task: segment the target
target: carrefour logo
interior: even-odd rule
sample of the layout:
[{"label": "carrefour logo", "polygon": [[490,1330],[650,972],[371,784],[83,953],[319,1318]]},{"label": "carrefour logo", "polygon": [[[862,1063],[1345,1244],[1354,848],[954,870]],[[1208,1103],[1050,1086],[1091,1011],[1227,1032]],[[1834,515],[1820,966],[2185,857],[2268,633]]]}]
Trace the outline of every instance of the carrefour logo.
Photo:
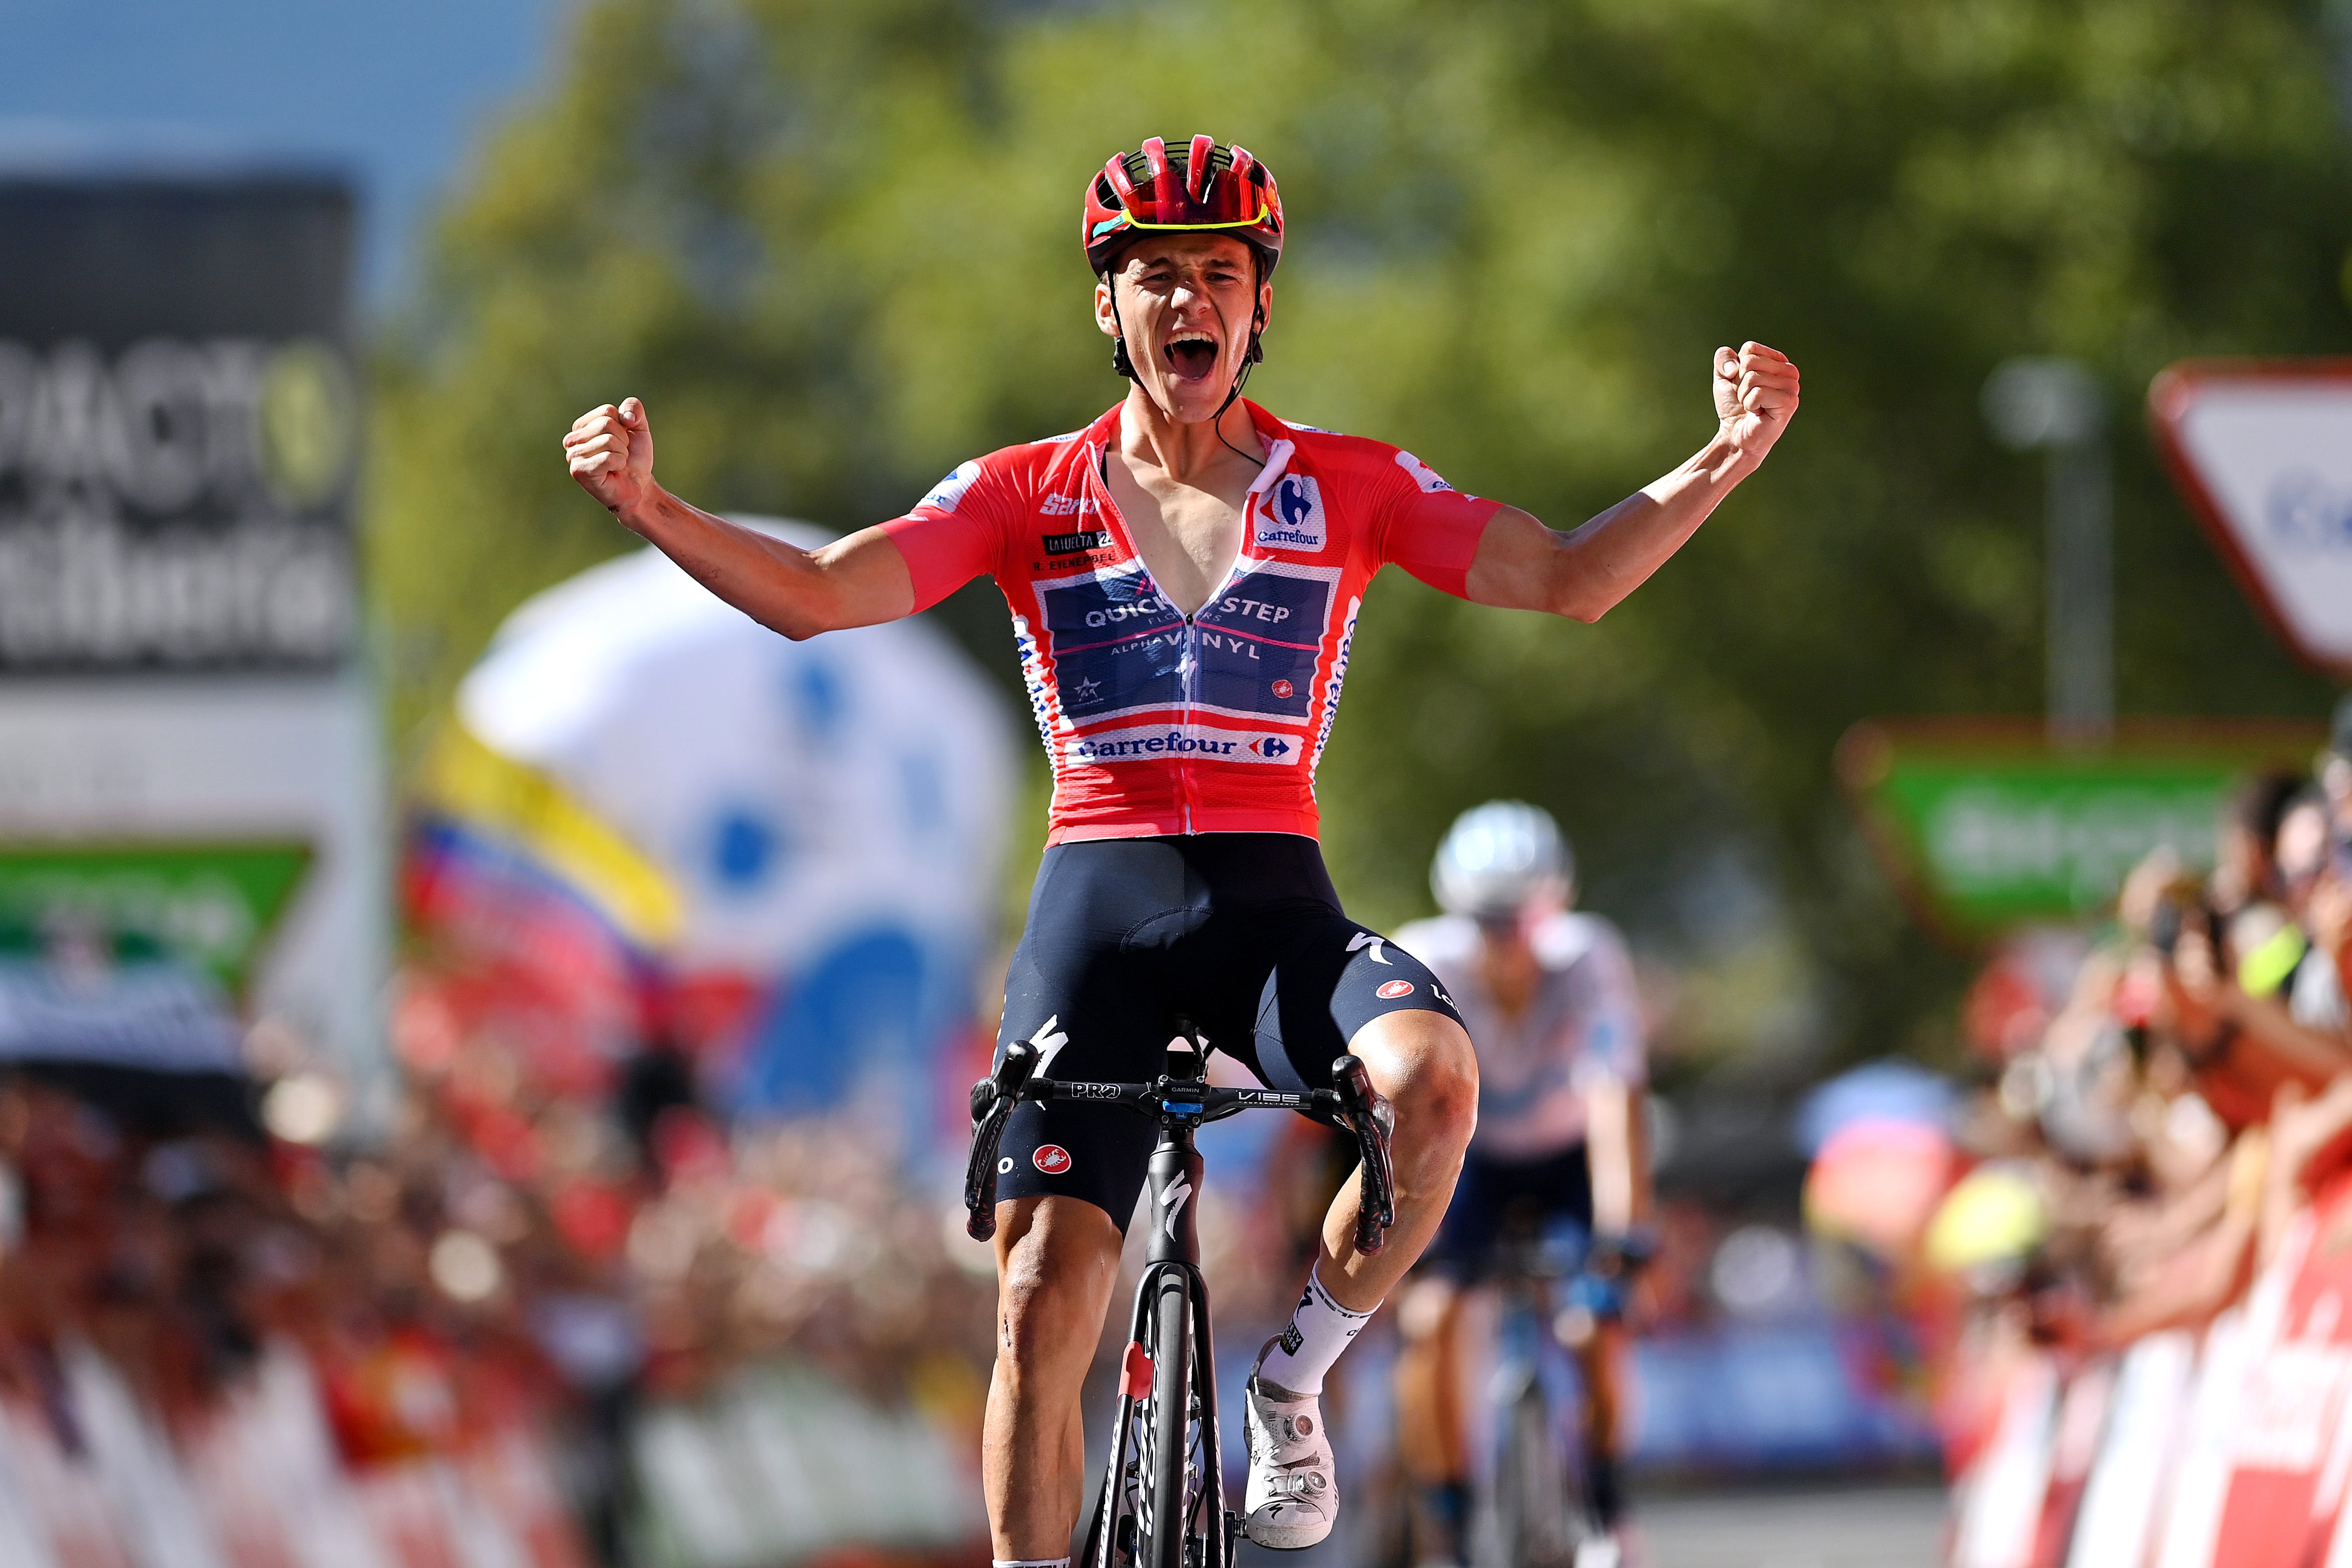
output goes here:
[{"label": "carrefour logo", "polygon": [[1237,763],[1280,763],[1297,756],[1300,742],[1284,735],[1170,728],[1135,728],[1098,732],[1067,741],[1063,753],[1070,763],[1083,764],[1181,758],[1193,758]]},{"label": "carrefour logo", "polygon": [[1317,479],[1305,475],[1285,474],[1269,491],[1255,520],[1254,542],[1257,547],[1301,551],[1322,551],[1328,541],[1327,521]]}]

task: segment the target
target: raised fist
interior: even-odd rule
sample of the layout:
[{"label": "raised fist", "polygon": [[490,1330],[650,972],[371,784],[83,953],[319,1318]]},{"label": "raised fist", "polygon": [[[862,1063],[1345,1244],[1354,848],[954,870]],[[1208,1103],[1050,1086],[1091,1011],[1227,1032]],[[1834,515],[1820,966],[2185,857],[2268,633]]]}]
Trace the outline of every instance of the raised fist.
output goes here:
[{"label": "raised fist", "polygon": [[1724,437],[1746,457],[1759,461],[1768,453],[1795,413],[1800,402],[1800,374],[1793,363],[1776,350],[1750,341],[1737,351],[1718,347],[1714,359],[1713,395]]},{"label": "raised fist", "polygon": [[656,489],[653,479],[653,442],[646,411],[639,399],[629,396],[618,405],[604,405],[579,417],[562,441],[570,473],[577,482],[626,525],[636,508],[652,498]]}]

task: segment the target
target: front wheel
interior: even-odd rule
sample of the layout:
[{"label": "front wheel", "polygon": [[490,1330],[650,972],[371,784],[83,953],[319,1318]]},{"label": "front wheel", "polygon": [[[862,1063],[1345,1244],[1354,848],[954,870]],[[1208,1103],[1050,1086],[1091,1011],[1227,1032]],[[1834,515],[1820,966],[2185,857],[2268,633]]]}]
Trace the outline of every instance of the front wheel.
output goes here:
[{"label": "front wheel", "polygon": [[1191,1300],[1183,1280],[1171,1274],[1157,1294],[1153,1313],[1154,1344],[1152,1384],[1146,1423],[1150,1445],[1143,1479],[1150,1508],[1143,1521],[1141,1562],[1150,1568],[1186,1568],[1185,1542],[1192,1511],[1189,1477],[1192,1444]]},{"label": "front wheel", "polygon": [[1196,1306],[1188,1275],[1171,1269],[1148,1280],[1138,1302],[1134,1336],[1127,1351],[1110,1462],[1089,1530],[1085,1562],[1088,1568],[1224,1568],[1217,1544],[1225,1532],[1210,1528],[1213,1458],[1202,1457],[1211,1438],[1213,1390],[1206,1387],[1205,1348],[1194,1342]]},{"label": "front wheel", "polygon": [[1507,1568],[1547,1568],[1568,1562],[1575,1547],[1561,1452],[1553,1432],[1551,1409],[1531,1371],[1526,1384],[1511,1403],[1495,1469],[1490,1562]]}]

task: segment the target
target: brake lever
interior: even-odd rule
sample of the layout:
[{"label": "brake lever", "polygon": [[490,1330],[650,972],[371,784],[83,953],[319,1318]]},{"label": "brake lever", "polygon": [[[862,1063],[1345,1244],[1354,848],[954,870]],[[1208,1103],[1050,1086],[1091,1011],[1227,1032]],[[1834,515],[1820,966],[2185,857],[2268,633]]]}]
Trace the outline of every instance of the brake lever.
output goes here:
[{"label": "brake lever", "polygon": [[1016,1041],[1007,1047],[1004,1058],[992,1075],[974,1082],[969,1098],[973,1131],[964,1187],[968,1235],[976,1241],[989,1241],[994,1235],[999,1153],[1006,1122],[1034,1070],[1038,1052],[1025,1042]]},{"label": "brake lever", "polygon": [[1360,1199],[1355,1235],[1356,1250],[1368,1256],[1379,1253],[1385,1246],[1385,1233],[1395,1222],[1390,1139],[1394,1113],[1387,1100],[1373,1089],[1361,1059],[1348,1054],[1333,1063],[1333,1076],[1345,1117],[1358,1142],[1360,1157]]}]

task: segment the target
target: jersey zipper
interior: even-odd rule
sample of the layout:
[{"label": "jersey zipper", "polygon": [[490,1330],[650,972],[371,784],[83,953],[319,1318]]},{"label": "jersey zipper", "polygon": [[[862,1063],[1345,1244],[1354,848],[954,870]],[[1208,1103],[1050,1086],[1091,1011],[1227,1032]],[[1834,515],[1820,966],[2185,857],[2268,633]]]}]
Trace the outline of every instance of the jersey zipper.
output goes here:
[{"label": "jersey zipper", "polygon": [[[1215,603],[1244,572],[1255,510],[1262,491],[1279,470],[1270,453],[1269,461],[1245,496],[1243,504],[1243,541],[1225,576],[1202,605],[1203,609]],[[1192,725],[1195,691],[1201,667],[1198,629],[1193,614],[1183,614],[1184,638],[1181,655],[1181,731],[1189,732]],[[1097,502],[1108,527],[1114,520],[1128,554],[1150,573],[1111,495],[1105,470],[1108,444],[1096,450],[1095,460],[1087,465],[1089,480],[1097,492]],[[1181,833],[1189,836],[1195,832],[1193,804],[1196,793],[1192,762],[1180,760],[1176,764]],[[1166,599],[1165,590],[1154,578],[1152,586]]]},{"label": "jersey zipper", "polygon": [[[1195,689],[1199,670],[1199,647],[1196,625],[1192,614],[1182,616],[1185,629],[1181,672],[1183,677],[1182,731],[1188,735],[1192,727]],[[1187,835],[1194,833],[1192,763],[1189,760],[1179,763],[1180,797],[1182,832]]]},{"label": "jersey zipper", "polygon": [[[1096,449],[1093,461],[1087,464],[1087,476],[1107,530],[1116,526],[1116,536],[1129,558],[1149,575],[1150,572],[1112,497],[1104,469],[1108,458],[1108,444]],[[1192,616],[1182,616],[1185,631],[1180,658],[1182,679],[1180,709],[1180,730],[1189,731],[1192,719],[1193,679],[1198,668],[1198,652]],[[1181,834],[1191,835],[1194,830],[1193,816],[1194,788],[1191,763],[1180,759],[1173,763]],[[1151,577],[1152,588],[1166,599],[1165,589]]]}]

